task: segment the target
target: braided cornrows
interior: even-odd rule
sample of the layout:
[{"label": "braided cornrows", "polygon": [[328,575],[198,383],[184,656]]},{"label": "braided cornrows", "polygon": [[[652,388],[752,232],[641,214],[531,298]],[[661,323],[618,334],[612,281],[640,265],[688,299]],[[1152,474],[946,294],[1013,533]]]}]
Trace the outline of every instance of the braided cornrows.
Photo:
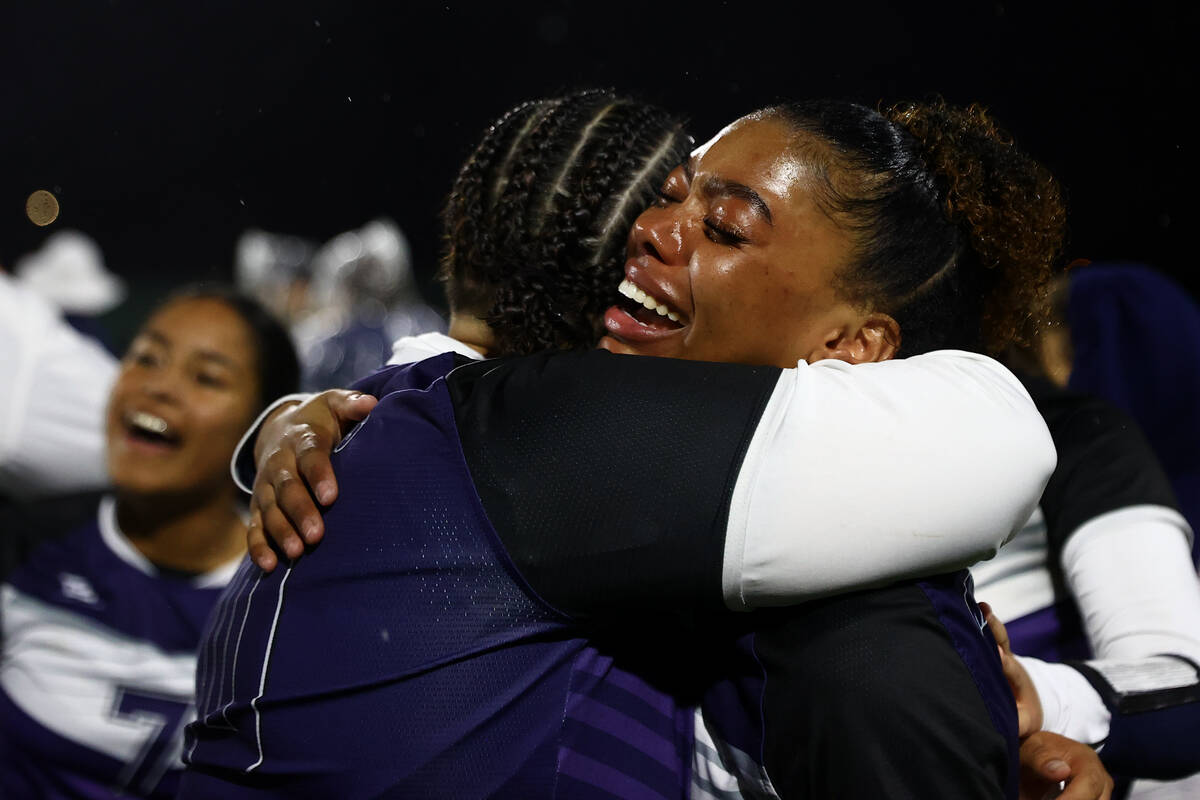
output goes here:
[{"label": "braided cornrows", "polygon": [[444,282],[451,308],[475,308],[489,300],[493,292],[483,275],[471,267],[480,263],[483,255],[479,250],[481,228],[485,232],[489,212],[508,179],[508,169],[516,150],[532,128],[555,104],[551,99],[525,102],[507,112],[485,132],[483,139],[460,169],[451,193],[442,212],[443,230],[443,251],[438,278]]},{"label": "braided cornrows", "polygon": [[[468,282],[476,288],[470,305],[461,291],[456,306],[484,315],[496,336],[498,353],[526,353],[542,349],[592,346],[598,338],[600,315],[612,302],[624,260],[624,244],[634,217],[648,204],[668,172],[684,159],[692,143],[679,120],[659,109],[603,91],[588,91],[551,101],[541,101],[516,108],[493,127],[463,170],[444,214],[448,248],[441,267],[453,300],[457,282]],[[495,202],[479,202],[481,195]]]}]

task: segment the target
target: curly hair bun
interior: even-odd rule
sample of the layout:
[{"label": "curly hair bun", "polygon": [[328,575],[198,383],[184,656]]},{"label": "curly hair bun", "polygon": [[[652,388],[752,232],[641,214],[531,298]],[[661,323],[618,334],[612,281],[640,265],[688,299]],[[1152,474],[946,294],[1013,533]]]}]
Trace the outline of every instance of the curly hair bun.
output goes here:
[{"label": "curly hair bun", "polygon": [[1066,211],[1060,185],[1050,172],[1015,145],[1011,136],[1000,128],[980,104],[956,107],[939,100],[932,103],[898,103],[882,112],[915,138],[928,168],[934,173],[947,217],[963,232],[974,255],[975,267],[985,271],[988,290],[983,306],[981,334],[984,347],[990,352],[998,352],[1028,329],[1031,315],[1039,314],[1051,276],[1063,250],[1066,228]]}]

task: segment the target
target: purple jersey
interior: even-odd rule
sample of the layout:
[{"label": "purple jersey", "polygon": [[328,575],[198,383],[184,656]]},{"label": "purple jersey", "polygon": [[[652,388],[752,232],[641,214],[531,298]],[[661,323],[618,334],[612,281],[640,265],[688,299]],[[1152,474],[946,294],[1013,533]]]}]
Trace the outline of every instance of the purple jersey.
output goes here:
[{"label": "purple jersey", "polygon": [[[723,604],[722,563],[730,497],[742,456],[776,380],[779,370],[589,353],[460,365],[449,355],[379,373],[358,387],[382,398],[370,417],[341,443],[333,457],[342,493],[326,514],[327,536],[314,551],[266,576],[247,566],[229,585],[205,637],[198,675],[199,722],[189,727],[182,797],[675,798],[692,794],[693,738],[694,705],[723,678],[735,682],[740,701],[717,711],[709,730],[782,775],[793,763],[785,745],[791,696],[771,696],[768,687],[799,688],[788,651],[800,642],[808,608],[734,616]],[[951,576],[930,593],[912,582],[903,591],[913,626],[928,634],[921,663],[951,666],[895,681],[866,658],[861,667],[901,691],[923,678],[955,716],[947,730],[979,768],[964,786],[989,785],[1000,798],[1011,769],[1016,724],[1010,696],[993,698],[1000,673],[994,644],[978,626],[966,586]],[[845,602],[872,616],[895,597],[862,592]],[[748,627],[760,625],[746,651],[736,649]],[[962,776],[943,764],[938,775]]]},{"label": "purple jersey", "polygon": [[174,797],[181,771],[183,725],[194,716],[193,697],[196,648],[206,619],[235,565],[195,578],[162,576],[116,528],[113,500],[107,497],[101,504],[99,519],[69,534],[42,541],[21,565],[9,574],[3,588],[3,659],[0,674],[0,796],[7,798],[61,798]]}]

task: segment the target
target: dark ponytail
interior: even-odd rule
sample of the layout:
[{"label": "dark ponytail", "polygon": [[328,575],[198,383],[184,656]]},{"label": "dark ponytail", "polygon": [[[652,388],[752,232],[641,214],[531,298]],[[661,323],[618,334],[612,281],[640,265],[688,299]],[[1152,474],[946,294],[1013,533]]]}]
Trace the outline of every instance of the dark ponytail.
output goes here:
[{"label": "dark ponytail", "polygon": [[901,103],[881,113],[853,103],[819,101],[769,109],[797,129],[813,136],[806,153],[818,170],[818,199],[832,218],[855,235],[854,259],[840,277],[839,288],[845,297],[894,316],[902,331],[901,356],[947,347],[999,353],[1036,315],[1062,248],[1065,231],[1065,210],[1059,186],[1047,170],[1018,148],[978,105],[958,109],[941,101],[929,104]]}]

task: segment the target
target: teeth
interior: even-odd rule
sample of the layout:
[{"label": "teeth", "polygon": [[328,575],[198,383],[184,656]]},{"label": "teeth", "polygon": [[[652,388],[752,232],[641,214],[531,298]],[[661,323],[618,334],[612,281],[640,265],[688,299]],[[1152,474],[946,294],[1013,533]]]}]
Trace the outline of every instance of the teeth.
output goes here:
[{"label": "teeth", "polygon": [[680,321],[680,314],[670,309],[666,305],[658,302],[644,291],[628,280],[623,280],[618,287],[618,293],[642,305],[649,310],[655,311],[661,316],[665,316],[672,321],[676,322]]},{"label": "teeth", "polygon": [[159,435],[165,435],[169,427],[166,421],[159,417],[145,412],[133,412],[128,415],[128,421],[135,426]]}]

